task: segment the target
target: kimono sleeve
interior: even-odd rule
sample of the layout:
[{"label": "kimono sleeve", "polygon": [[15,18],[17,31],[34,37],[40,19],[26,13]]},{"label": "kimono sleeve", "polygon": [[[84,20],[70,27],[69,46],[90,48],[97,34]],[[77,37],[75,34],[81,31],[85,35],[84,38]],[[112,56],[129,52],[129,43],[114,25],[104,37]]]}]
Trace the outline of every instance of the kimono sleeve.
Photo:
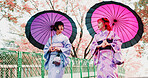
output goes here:
[{"label": "kimono sleeve", "polygon": [[69,41],[68,37],[65,37],[63,42],[62,42],[64,46],[65,47],[61,48],[61,53],[62,51],[61,56],[63,63],[63,67],[67,66],[69,63],[68,55],[69,56],[71,52],[71,43]]},{"label": "kimono sleeve", "polygon": [[120,64],[124,63],[122,57],[121,49],[122,41],[118,36],[114,33],[113,43],[112,41],[111,45],[115,53],[113,55],[113,63],[117,64],[118,65],[122,65]]},{"label": "kimono sleeve", "polygon": [[50,57],[50,52],[48,52],[50,44],[50,37],[48,41],[46,44],[47,45],[45,45],[43,50],[45,54],[44,55],[45,60],[46,59],[45,65],[44,65],[46,70],[48,70]]},{"label": "kimono sleeve", "polygon": [[63,43],[64,47],[62,48],[61,49],[62,53],[67,57],[70,55],[71,51],[71,44],[68,38],[69,37],[65,37]]},{"label": "kimono sleeve", "polygon": [[44,50],[45,55],[44,56],[46,60],[48,57],[48,52],[49,54],[48,50],[49,51],[50,42],[50,38],[49,38],[45,46],[44,47],[43,52]]},{"label": "kimono sleeve", "polygon": [[98,45],[96,40],[96,36],[98,35],[95,35],[93,40],[91,46],[90,45],[91,54],[94,54],[96,50],[97,45]]},{"label": "kimono sleeve", "polygon": [[94,65],[98,64],[99,62],[99,52],[98,54],[99,50],[99,49],[96,48],[98,44],[96,39],[97,35],[97,33],[94,37],[94,38],[90,47],[91,51],[92,56],[93,54],[94,60]]}]

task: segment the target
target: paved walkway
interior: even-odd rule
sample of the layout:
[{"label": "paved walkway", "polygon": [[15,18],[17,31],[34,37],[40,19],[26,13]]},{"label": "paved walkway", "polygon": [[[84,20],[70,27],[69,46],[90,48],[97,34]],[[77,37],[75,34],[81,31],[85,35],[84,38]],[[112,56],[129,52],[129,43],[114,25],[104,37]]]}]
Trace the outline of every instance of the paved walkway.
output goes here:
[{"label": "paved walkway", "polygon": [[[73,78],[80,78],[80,73],[73,73]],[[88,72],[83,72],[82,75],[83,78],[88,78],[88,73]],[[71,78],[71,73],[67,74],[65,74],[64,73],[63,78]],[[94,76],[94,72],[90,72],[89,74],[91,75],[89,76]],[[33,78],[42,78],[40,77],[30,77]],[[44,78],[48,78],[48,76],[44,76]],[[89,77],[90,78],[95,78],[93,77]]]},{"label": "paved walkway", "polygon": [[[80,73],[73,73],[73,78],[80,78]],[[63,78],[71,78],[71,73],[67,73],[69,74],[65,74],[64,73]],[[83,72],[82,75],[83,78],[88,78],[88,73],[89,72]],[[94,78],[94,72],[91,72],[89,73],[90,77],[89,78]],[[124,74],[122,74],[118,73],[119,77],[120,78],[124,78]],[[40,77],[29,77],[32,78],[42,78]],[[48,76],[44,76],[44,78],[48,78]],[[96,72],[95,74],[97,74]],[[96,77],[95,76],[95,78],[96,78]]]}]

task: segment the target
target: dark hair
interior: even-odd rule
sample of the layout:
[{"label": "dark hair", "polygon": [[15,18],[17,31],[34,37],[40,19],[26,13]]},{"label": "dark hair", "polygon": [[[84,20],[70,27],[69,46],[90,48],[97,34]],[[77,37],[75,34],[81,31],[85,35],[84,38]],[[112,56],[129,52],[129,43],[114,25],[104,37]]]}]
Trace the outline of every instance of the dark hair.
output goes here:
[{"label": "dark hair", "polygon": [[104,23],[108,22],[109,24],[109,20],[107,18],[103,18],[101,19],[105,22]]},{"label": "dark hair", "polygon": [[59,30],[58,26],[61,25],[63,25],[64,28],[64,26],[63,22],[59,21],[57,21],[56,23],[55,21],[54,30],[54,31]]}]

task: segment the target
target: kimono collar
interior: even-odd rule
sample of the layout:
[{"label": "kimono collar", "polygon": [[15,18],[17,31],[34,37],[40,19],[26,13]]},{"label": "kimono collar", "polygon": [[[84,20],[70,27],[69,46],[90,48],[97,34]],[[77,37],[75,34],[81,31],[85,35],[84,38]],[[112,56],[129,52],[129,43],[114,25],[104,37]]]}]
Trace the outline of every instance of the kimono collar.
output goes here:
[{"label": "kimono collar", "polygon": [[105,33],[108,32],[106,33],[110,32],[107,30],[103,30],[105,31],[101,31],[101,33]]},{"label": "kimono collar", "polygon": [[60,34],[57,35],[56,33],[55,36],[59,36],[63,34],[61,32]]}]

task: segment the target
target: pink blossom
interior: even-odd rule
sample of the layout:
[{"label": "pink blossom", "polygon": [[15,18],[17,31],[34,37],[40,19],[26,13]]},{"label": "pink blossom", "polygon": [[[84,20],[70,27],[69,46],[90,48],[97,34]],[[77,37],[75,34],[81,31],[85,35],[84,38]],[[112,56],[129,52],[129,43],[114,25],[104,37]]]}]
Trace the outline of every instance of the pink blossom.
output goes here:
[{"label": "pink blossom", "polygon": [[21,27],[23,28],[27,25],[24,23],[20,25],[22,26]]},{"label": "pink blossom", "polygon": [[27,5],[29,4],[25,4],[24,6],[23,4],[23,9],[27,11],[27,12],[31,14],[31,12],[30,11],[34,9],[32,8],[31,8]]}]

